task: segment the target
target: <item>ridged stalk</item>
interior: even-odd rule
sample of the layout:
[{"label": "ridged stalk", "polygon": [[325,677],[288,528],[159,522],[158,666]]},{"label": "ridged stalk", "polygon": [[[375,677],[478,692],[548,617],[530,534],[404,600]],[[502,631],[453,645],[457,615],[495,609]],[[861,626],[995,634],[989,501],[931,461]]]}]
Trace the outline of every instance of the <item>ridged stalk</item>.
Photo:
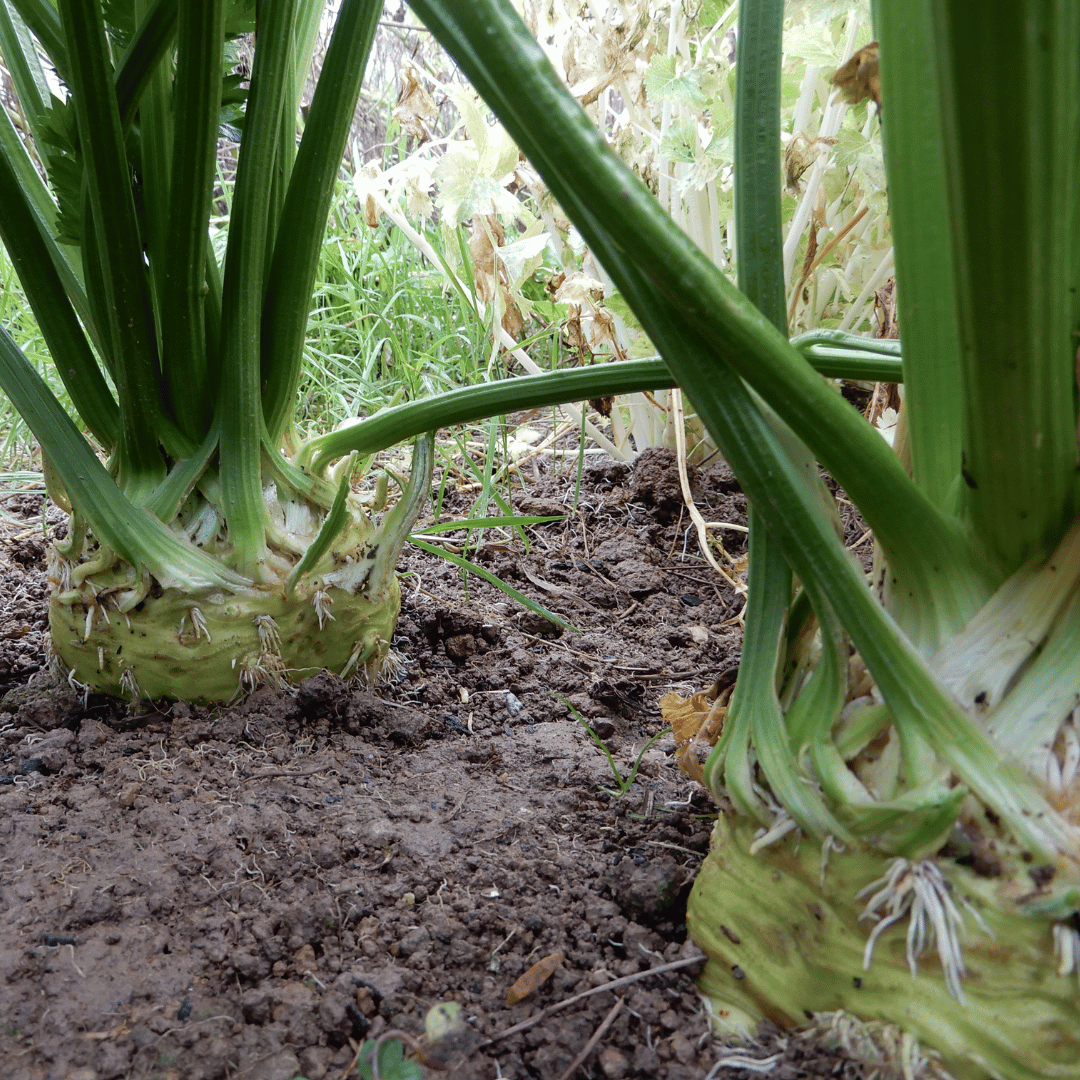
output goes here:
[{"label": "ridged stalk", "polygon": [[295,394],[302,368],[303,344],[307,328],[311,293],[322,248],[322,232],[340,170],[340,165],[360,90],[364,68],[361,61],[369,52],[382,6],[374,0],[344,0],[325,56],[321,76],[314,96],[292,174],[270,270],[264,305],[263,351],[264,409],[271,444],[279,441],[293,414]]},{"label": "ridged stalk", "polygon": [[905,345],[905,411],[910,440],[913,478],[935,505],[955,512],[960,493],[962,392],[953,254],[950,242],[950,212],[944,184],[945,166],[944,133],[941,126],[939,78],[933,59],[931,0],[903,0],[874,5],[875,32],[880,42],[882,97],[881,122],[888,179],[889,213],[895,251],[898,319]]},{"label": "ridged stalk", "polygon": [[136,501],[142,501],[165,472],[158,445],[162,417],[159,393],[160,374],[154,325],[142,245],[128,173],[101,11],[97,4],[62,0],[59,7],[71,68],[70,79],[86,168],[88,206],[97,240],[103,308],[108,325],[108,342],[115,354],[112,365],[121,415],[119,450],[120,482]]},{"label": "ridged stalk", "polygon": [[1032,556],[1045,556],[1054,548],[1077,513],[1076,302],[1071,292],[1078,242],[1073,211],[1079,197],[1077,157],[1080,140],[1080,2],[990,0],[973,19],[965,6],[936,0],[932,6],[944,102],[947,190],[957,271],[960,352],[964,389],[963,436],[965,507],[975,533],[1007,575]]},{"label": "ridged stalk", "polygon": [[163,350],[172,409],[180,427],[193,438],[204,432],[211,406],[206,394],[207,376],[205,306],[209,288],[205,273],[208,250],[208,223],[216,164],[217,132],[221,90],[223,0],[180,0],[178,45],[175,93],[177,104],[172,155],[171,199],[164,271],[164,304],[161,310]]},{"label": "ridged stalk", "polygon": [[262,444],[264,431],[261,390],[261,327],[263,284],[267,258],[267,209],[270,205],[276,160],[267,149],[275,146],[288,82],[286,77],[296,0],[266,0],[260,13],[259,44],[256,50],[233,200],[223,281],[221,381],[217,399],[221,430],[220,456],[224,509],[233,545],[236,569],[254,578],[265,558],[267,513],[262,494]]}]

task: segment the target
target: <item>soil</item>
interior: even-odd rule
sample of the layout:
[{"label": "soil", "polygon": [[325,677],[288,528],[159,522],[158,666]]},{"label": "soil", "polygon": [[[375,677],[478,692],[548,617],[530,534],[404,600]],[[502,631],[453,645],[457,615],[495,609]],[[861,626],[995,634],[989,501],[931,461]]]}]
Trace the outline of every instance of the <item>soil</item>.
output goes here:
[{"label": "soil", "polygon": [[[517,513],[566,517],[527,529],[528,545],[506,531],[489,530],[469,557],[573,625],[563,630],[438,557],[410,548],[401,559],[403,611],[394,645],[402,661],[394,681],[371,690],[324,673],[285,695],[262,691],[230,708],[87,698],[47,674],[44,533],[63,534],[62,515],[31,493],[5,501],[9,537],[0,550],[5,599],[0,626],[0,882],[0,1058],[6,1080],[109,1080],[115,1078],[282,1080],[353,1077],[362,1041],[397,1032],[426,1076],[683,1080],[869,1076],[859,1062],[814,1041],[763,1028],[759,1044],[735,1050],[715,1042],[693,982],[697,955],[684,926],[686,894],[708,844],[715,808],[706,793],[676,769],[673,736],[662,732],[658,699],[672,689],[688,694],[732,677],[739,658],[741,597],[700,558],[670,454],[649,450],[634,467],[589,457],[574,506],[576,476],[540,468],[513,498]],[[694,498],[708,521],[745,522],[745,501],[726,465],[712,464],[694,476]],[[430,1008],[456,1002],[461,1015],[442,1038],[423,1036]],[[449,493],[442,518],[468,512],[475,493]],[[735,561],[744,551],[744,534],[728,530],[724,544]],[[572,709],[610,753],[619,777]]]}]

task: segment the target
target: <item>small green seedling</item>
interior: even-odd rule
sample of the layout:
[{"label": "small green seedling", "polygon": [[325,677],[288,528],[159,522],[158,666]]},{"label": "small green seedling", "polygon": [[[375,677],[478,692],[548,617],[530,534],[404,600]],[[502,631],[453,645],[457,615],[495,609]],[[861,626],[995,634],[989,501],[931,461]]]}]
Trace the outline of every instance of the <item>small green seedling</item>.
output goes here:
[{"label": "small green seedling", "polygon": [[614,759],[613,755],[603,741],[569,700],[562,696],[552,694],[568,708],[590,737],[607,758],[618,789],[604,789],[621,798],[628,793],[635,781],[646,751],[662,736],[671,732],[670,728],[663,729],[647,741],[637,756],[629,774],[624,778]]},{"label": "small green seedling", "polygon": [[422,1071],[418,1063],[404,1060],[404,1045],[399,1039],[391,1038],[377,1046],[376,1040],[368,1040],[363,1044],[358,1059],[360,1077],[364,1080],[374,1080],[375,1074],[371,1058],[377,1047],[378,1063],[378,1076],[383,1080],[422,1080]]}]

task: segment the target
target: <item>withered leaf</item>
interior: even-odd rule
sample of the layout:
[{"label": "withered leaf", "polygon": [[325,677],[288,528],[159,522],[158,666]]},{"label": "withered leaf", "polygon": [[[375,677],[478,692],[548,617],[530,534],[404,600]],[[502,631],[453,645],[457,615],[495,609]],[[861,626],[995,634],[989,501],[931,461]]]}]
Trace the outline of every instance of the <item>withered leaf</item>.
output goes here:
[{"label": "withered leaf", "polygon": [[830,80],[831,84],[837,88],[843,101],[853,105],[870,98],[880,111],[881,105],[881,86],[879,70],[879,47],[876,41],[870,43],[859,50],[833,74]]}]

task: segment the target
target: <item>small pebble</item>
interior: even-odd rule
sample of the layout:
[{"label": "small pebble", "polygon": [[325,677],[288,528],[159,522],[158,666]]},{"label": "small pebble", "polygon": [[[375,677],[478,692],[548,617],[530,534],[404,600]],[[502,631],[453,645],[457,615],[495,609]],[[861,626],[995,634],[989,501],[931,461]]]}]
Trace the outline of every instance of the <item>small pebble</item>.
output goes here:
[{"label": "small pebble", "polygon": [[630,1064],[626,1057],[614,1046],[606,1046],[600,1053],[598,1060],[603,1075],[609,1080],[621,1080],[628,1072]]}]

